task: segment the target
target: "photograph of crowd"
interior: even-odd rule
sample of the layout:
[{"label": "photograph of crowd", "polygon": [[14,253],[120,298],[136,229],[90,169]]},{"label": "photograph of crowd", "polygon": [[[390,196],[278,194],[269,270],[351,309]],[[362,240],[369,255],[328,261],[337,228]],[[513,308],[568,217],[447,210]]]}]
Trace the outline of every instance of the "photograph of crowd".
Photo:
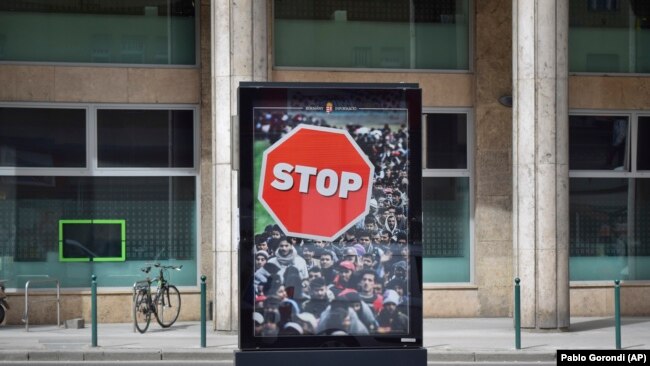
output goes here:
[{"label": "photograph of crowd", "polygon": [[[259,203],[255,205],[254,268],[254,336],[261,337],[327,335],[396,335],[409,333],[409,272],[410,264],[407,216],[409,207],[408,191],[409,138],[406,109],[397,109],[365,111],[360,110],[337,113],[306,111],[298,109],[255,109],[255,155],[257,160],[264,150],[300,124],[346,129],[375,167],[369,213],[334,241],[315,240],[286,235]],[[258,170],[255,174],[257,182],[260,174]]]}]

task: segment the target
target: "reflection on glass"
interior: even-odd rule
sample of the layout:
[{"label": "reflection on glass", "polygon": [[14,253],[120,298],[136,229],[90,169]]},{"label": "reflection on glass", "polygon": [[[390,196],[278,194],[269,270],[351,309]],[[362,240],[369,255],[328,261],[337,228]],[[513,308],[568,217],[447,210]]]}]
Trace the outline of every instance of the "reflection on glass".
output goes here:
[{"label": "reflection on glass", "polygon": [[424,282],[469,282],[470,278],[469,195],[469,178],[464,177],[460,178],[423,178],[423,254]]},{"label": "reflection on glass", "polygon": [[425,169],[467,169],[467,114],[426,114],[426,148]]},{"label": "reflection on glass", "polygon": [[570,180],[570,280],[600,280],[633,279],[630,266],[634,264],[634,257],[629,256],[630,243],[628,215],[628,179],[609,179],[575,178]]},{"label": "reflection on glass", "polygon": [[650,50],[650,9],[647,5],[647,1],[623,0],[570,0],[569,21],[569,70],[575,72],[642,73],[650,72],[650,60],[647,56]]},{"label": "reflection on glass", "polygon": [[622,240],[627,241],[628,216],[628,179],[609,179],[573,178],[570,185],[570,228],[571,256],[621,256],[626,254],[626,248]]},{"label": "reflection on glass", "polygon": [[634,233],[634,240],[629,249],[629,255],[634,256],[637,261],[633,274],[636,274],[635,279],[641,279],[646,280],[650,279],[650,179],[645,178],[635,179],[635,198],[634,202],[635,208]]},{"label": "reflection on glass", "polygon": [[[196,177],[86,177],[6,176],[0,178],[0,191],[4,195],[0,203],[0,230],[3,234],[0,238],[0,278],[10,279],[8,287],[21,287],[29,277],[46,275],[60,279],[62,287],[87,287],[92,273],[97,274],[103,286],[130,286],[143,276],[139,269],[147,261],[151,261],[155,258],[184,265],[184,270],[175,274],[174,281],[177,285],[195,285],[197,229],[196,208]],[[126,261],[117,263],[75,263],[75,270],[70,270],[70,263],[59,261],[59,220],[91,220],[96,219],[125,220]]]},{"label": "reflection on glass", "polygon": [[469,69],[469,0],[443,0],[433,1],[423,0],[405,1],[399,0],[369,1],[274,0],[274,37],[276,66],[407,69],[442,69],[465,70]]},{"label": "reflection on glass", "polygon": [[628,171],[630,162],[629,155],[628,118],[624,116],[569,116],[569,154],[571,170],[605,170]]},{"label": "reflection on glass", "polygon": [[98,161],[98,167],[160,167],[164,168],[179,167],[192,167],[194,158],[193,139],[193,110],[118,110],[108,109],[97,111]]},{"label": "reflection on glass", "polygon": [[195,0],[175,0],[111,1],[83,1],[51,0],[43,1],[13,0],[0,2],[0,60],[9,61],[66,62],[102,63],[156,64],[195,65]]},{"label": "reflection on glass", "polygon": [[0,167],[86,167],[86,123],[85,110],[81,109],[27,108],[0,108]]},{"label": "reflection on glass", "polygon": [[637,159],[636,166],[637,170],[650,170],[650,143],[648,143],[650,140],[650,117],[646,116],[639,116],[638,119],[638,123],[637,142],[638,140],[637,149]]},{"label": "reflection on glass", "polygon": [[[622,179],[572,178],[570,184],[570,280],[650,280],[650,179]],[[635,218],[631,219],[631,210]]]}]

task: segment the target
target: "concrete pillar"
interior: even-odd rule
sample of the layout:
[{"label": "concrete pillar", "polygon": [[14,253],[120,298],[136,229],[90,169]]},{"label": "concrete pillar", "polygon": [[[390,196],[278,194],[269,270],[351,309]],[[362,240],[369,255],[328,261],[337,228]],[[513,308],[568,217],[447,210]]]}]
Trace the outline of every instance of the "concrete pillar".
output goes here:
[{"label": "concrete pillar", "polygon": [[568,240],[569,236],[568,191],[568,87],[567,79],[568,0],[513,0],[513,223],[514,267],[515,275],[521,278],[522,298],[522,327],[537,329],[560,329],[569,327]]},{"label": "concrete pillar", "polygon": [[238,304],[238,234],[237,199],[238,175],[233,164],[233,153],[236,149],[236,141],[231,141],[231,122],[237,113],[237,89],[240,81],[266,81],[268,72],[267,61],[267,2],[255,0],[214,0],[211,19],[213,40],[212,57],[213,95],[214,95],[212,141],[214,148],[213,164],[214,178],[213,192],[214,222],[214,260],[215,306],[214,329],[219,330],[236,330],[238,326],[239,309]]}]

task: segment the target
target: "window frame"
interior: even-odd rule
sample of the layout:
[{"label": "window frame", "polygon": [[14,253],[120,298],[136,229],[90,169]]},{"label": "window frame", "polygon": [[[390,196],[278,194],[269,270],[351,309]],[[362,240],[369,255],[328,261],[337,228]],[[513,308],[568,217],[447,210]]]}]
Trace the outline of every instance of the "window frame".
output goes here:
[{"label": "window frame", "polygon": [[[475,222],[474,217],[475,197],[474,176],[475,172],[474,165],[474,153],[475,139],[474,112],[472,108],[450,108],[422,107],[422,160],[422,179],[433,178],[458,178],[467,177],[469,180],[469,223],[469,266],[470,272],[469,281],[465,282],[425,282],[423,287],[437,289],[441,287],[460,287],[471,286],[475,284]],[[467,169],[426,169],[426,150],[427,146],[426,141],[428,125],[426,117],[429,114],[466,114],[467,152]],[[426,245],[423,241],[422,246]]]},{"label": "window frame", "polygon": [[[200,148],[199,127],[200,115],[198,106],[185,104],[135,104],[65,103],[8,103],[0,102],[0,107],[23,108],[30,109],[47,108],[52,109],[61,108],[85,109],[86,115],[86,166],[82,168],[30,167],[0,167],[0,176],[24,176],[28,175],[55,176],[199,176],[199,158]],[[98,167],[97,115],[97,111],[103,109],[134,110],[190,110],[194,112],[193,123],[193,167],[189,168],[159,167],[154,168],[142,167]]]},{"label": "window frame", "polygon": [[[58,108],[65,109],[76,108],[85,110],[86,116],[86,164],[85,168],[23,167],[0,167],[0,176],[60,176],[93,177],[168,177],[191,176],[195,177],[195,189],[196,203],[194,208],[196,220],[196,240],[194,244],[196,255],[196,285],[178,286],[180,290],[195,291],[199,286],[198,279],[200,275],[202,259],[201,252],[202,233],[201,226],[201,193],[200,156],[200,109],[199,105],[183,104],[113,104],[91,103],[42,103],[20,102],[0,102],[0,107],[23,108],[31,109],[44,108],[53,109]],[[193,110],[193,168],[101,168],[97,166],[97,113],[99,109],[166,110]],[[87,290],[87,288],[67,287],[62,291],[74,293]],[[102,291],[124,291],[128,287],[112,287],[102,287]],[[21,288],[8,288],[7,293],[22,293]]]},{"label": "window frame", "polygon": [[[628,137],[630,138],[629,145],[630,162],[629,171],[597,170],[571,170],[569,165],[569,183],[572,178],[619,179],[628,179],[627,222],[628,238],[634,235],[635,223],[635,201],[636,183],[635,179],[640,178],[650,178],[650,171],[637,171],[638,125],[639,117],[650,117],[650,111],[636,110],[617,110],[579,109],[569,109],[569,119],[567,123],[570,123],[570,116],[624,116],[628,118]],[[611,283],[611,281],[605,280],[570,280],[570,286],[600,286]],[[637,284],[650,284],[650,279],[646,280],[625,280],[625,282],[629,282]],[[570,144],[570,136],[567,143]]]}]

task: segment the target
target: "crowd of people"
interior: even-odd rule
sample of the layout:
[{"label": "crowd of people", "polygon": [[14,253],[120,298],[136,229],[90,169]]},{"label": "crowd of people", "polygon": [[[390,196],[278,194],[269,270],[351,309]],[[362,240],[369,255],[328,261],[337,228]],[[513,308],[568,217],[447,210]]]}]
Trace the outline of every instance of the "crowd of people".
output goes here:
[{"label": "crowd of people", "polygon": [[[253,316],[256,336],[406,334],[409,326],[409,275],[410,261],[408,239],[408,131],[405,125],[387,125],[374,127],[351,125],[344,126],[375,167],[369,213],[335,241],[325,241],[286,236],[278,225],[271,224],[255,235],[255,271],[254,278],[255,304]],[[303,114],[290,115],[281,112],[261,113],[257,116],[256,135],[273,143],[300,123],[314,124],[329,127],[325,119],[309,117]]]}]

